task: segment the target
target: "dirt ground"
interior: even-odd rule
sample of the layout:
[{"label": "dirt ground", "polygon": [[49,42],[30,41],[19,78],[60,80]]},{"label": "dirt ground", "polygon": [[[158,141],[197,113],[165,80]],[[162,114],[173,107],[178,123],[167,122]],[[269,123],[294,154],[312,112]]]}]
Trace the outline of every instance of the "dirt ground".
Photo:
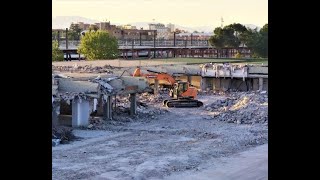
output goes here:
[{"label": "dirt ground", "polygon": [[164,61],[140,60],[126,60],[117,59],[113,60],[106,60],[86,61],[78,61],[74,60],[72,61],[52,62],[52,65],[57,66],[72,66],[75,64],[80,65],[78,66],[92,65],[92,67],[96,67],[97,66],[101,67],[107,65],[113,66],[116,67],[127,67],[146,66],[162,65],[167,64],[187,64],[184,62],[175,62],[163,60]]},{"label": "dirt ground", "polygon": [[[105,124],[107,128],[103,130],[82,130],[78,129],[74,130],[74,134],[82,139],[74,141],[69,144],[52,147],[52,179],[105,179],[109,180],[118,179],[126,180],[132,179],[136,180],[151,179],[180,179],[194,174],[193,179],[206,179],[205,176],[214,178],[214,172],[216,177],[230,177],[237,177],[240,173],[235,171],[242,171],[242,175],[246,173],[246,169],[239,168],[235,169],[232,165],[240,161],[243,166],[247,163],[252,163],[252,166],[260,166],[259,162],[254,162],[255,157],[252,157],[250,161],[236,159],[240,153],[244,153],[248,151],[253,151],[254,147],[264,147],[262,153],[266,158],[267,154],[268,132],[268,126],[267,119],[260,118],[256,123],[243,123],[243,118],[249,116],[255,118],[256,114],[245,115],[239,122],[236,118],[234,121],[224,121],[217,117],[217,113],[223,114],[223,112],[213,112],[210,105],[214,103],[228,98],[230,96],[224,95],[199,95],[198,99],[203,102],[205,107],[201,108],[181,108],[177,109],[161,107],[161,103],[149,103],[150,108],[160,109],[159,113],[151,114],[142,118],[125,118],[121,121],[110,121]],[[259,176],[251,176],[252,179],[267,179],[267,170],[264,169]],[[245,102],[241,101],[241,107],[245,103],[249,103],[254,100],[246,97]],[[267,102],[262,102],[259,106],[267,107]],[[267,165],[267,160],[263,159],[263,167]],[[229,172],[231,174],[224,176],[220,174]],[[234,111],[232,114],[237,115],[240,111]],[[230,169],[234,169],[234,171],[227,171],[226,166]],[[235,102],[236,107],[239,109],[239,103]],[[252,108],[257,108],[251,104]],[[250,171],[255,170],[251,167]]]}]

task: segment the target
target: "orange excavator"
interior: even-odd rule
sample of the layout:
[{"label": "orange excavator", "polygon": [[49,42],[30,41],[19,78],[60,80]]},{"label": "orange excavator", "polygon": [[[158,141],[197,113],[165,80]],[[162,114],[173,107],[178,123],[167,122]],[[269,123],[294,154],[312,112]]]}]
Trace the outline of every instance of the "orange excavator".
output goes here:
[{"label": "orange excavator", "polygon": [[167,107],[199,107],[203,105],[204,104],[200,101],[196,100],[197,94],[197,90],[195,87],[191,87],[189,83],[190,82],[177,81],[171,76],[170,75],[165,73],[149,74],[142,74],[140,68],[136,68],[133,74],[134,77],[146,77],[147,79],[151,79],[161,81],[166,81],[170,86],[170,90],[169,94],[171,98],[163,101],[163,105]]}]

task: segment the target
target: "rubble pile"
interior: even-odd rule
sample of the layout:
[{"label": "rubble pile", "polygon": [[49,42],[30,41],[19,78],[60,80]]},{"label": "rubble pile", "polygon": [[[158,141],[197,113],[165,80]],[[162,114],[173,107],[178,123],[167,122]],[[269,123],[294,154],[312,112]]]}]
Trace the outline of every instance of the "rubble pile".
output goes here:
[{"label": "rubble pile", "polygon": [[58,93],[57,96],[58,97],[62,100],[66,101],[67,104],[70,105],[71,100],[76,99],[74,98],[83,99],[87,99],[87,95],[85,93],[71,92],[68,92],[64,93]]},{"label": "rubble pile", "polygon": [[169,96],[162,92],[158,92],[160,93],[157,95],[152,94],[145,92],[147,93],[143,93],[139,96],[138,101],[142,102],[143,103],[160,103],[164,101],[164,100],[169,98]]},{"label": "rubble pile", "polygon": [[165,95],[157,95],[146,93],[144,93],[137,97],[137,115],[133,116],[130,116],[130,103],[128,95],[121,95],[117,96],[116,109],[113,106],[113,110],[112,119],[114,120],[104,120],[103,118],[91,117],[88,127],[84,127],[87,129],[96,130],[106,130],[110,124],[117,126],[119,125],[123,125],[127,122],[140,121],[149,121],[153,119],[158,119],[158,115],[163,115],[169,112],[167,109],[162,107],[161,102],[165,99]]},{"label": "rubble pile", "polygon": [[241,92],[231,93],[227,98],[222,100],[218,100],[211,104],[203,106],[205,109],[212,112],[214,119],[221,121],[225,121],[229,123],[246,124],[263,123],[268,124],[268,95],[266,91],[261,92]]},{"label": "rubble pile", "polygon": [[222,91],[216,90],[205,90],[203,91],[198,91],[198,95],[225,95],[226,93],[227,92],[220,90]]},{"label": "rubble pile", "polygon": [[106,65],[102,67],[97,66],[93,67],[92,66],[92,65],[79,66],[75,64],[74,66],[56,66],[52,65],[52,69],[53,71],[68,72],[72,72],[89,73],[104,73],[113,74],[112,68],[113,70],[115,67],[108,65]]},{"label": "rubble pile", "polygon": [[91,117],[89,121],[90,122],[87,128],[93,130],[105,130],[105,122],[102,117]]},{"label": "rubble pile", "polygon": [[60,144],[66,144],[71,141],[77,139],[77,138],[72,132],[72,128],[66,127],[52,127],[52,146],[56,146]]}]

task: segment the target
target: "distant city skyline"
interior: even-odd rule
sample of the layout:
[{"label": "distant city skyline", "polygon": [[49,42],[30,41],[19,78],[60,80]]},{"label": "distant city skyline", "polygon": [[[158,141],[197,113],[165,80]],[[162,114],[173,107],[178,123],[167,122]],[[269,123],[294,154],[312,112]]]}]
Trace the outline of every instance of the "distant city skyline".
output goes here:
[{"label": "distant city skyline", "polygon": [[225,0],[221,1],[215,0],[144,0],[64,0],[52,0],[52,17],[63,16],[80,16],[101,21],[107,20],[111,22],[115,22],[121,24],[127,24],[131,22],[160,22],[165,24],[169,23],[192,27],[201,26],[206,26],[217,27],[221,25],[221,18],[223,18],[223,25],[226,25],[234,23],[249,24],[253,24],[261,27],[268,22],[268,0]]}]

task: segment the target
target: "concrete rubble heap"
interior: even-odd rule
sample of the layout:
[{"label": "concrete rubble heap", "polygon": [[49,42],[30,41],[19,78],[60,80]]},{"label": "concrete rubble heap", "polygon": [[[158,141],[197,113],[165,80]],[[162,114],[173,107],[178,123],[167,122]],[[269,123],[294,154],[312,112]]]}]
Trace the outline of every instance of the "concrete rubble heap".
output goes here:
[{"label": "concrete rubble heap", "polygon": [[263,123],[267,125],[268,123],[268,95],[266,91],[260,92],[234,92],[229,95],[231,96],[222,100],[218,100],[211,104],[205,105],[204,107],[207,111],[211,111],[214,119],[221,121],[225,121],[229,123],[246,124]]},{"label": "concrete rubble heap", "polygon": [[72,132],[72,128],[64,127],[52,127],[52,146],[56,146],[60,144],[65,144],[69,142],[70,141],[77,139]]},{"label": "concrete rubble heap", "polygon": [[[91,118],[89,126],[86,128],[95,130],[97,129],[102,130],[108,129],[108,124],[117,125],[122,125],[126,122],[139,121],[149,121],[153,119],[157,120],[159,115],[163,115],[170,112],[167,109],[161,106],[162,101],[166,98],[166,93],[161,94],[157,95],[146,93],[141,93],[137,99],[137,115],[133,116],[130,116],[130,104],[129,97],[125,95],[117,95],[116,109],[114,109],[113,120],[103,120],[103,118]],[[153,105],[158,104],[158,107]]]},{"label": "concrete rubble heap", "polygon": [[79,66],[76,64],[72,66],[56,66],[52,65],[52,69],[53,71],[68,72],[93,73],[104,73],[113,74],[112,68],[113,69],[115,69],[115,67],[108,65],[103,66],[103,67],[88,65],[83,66]]}]

